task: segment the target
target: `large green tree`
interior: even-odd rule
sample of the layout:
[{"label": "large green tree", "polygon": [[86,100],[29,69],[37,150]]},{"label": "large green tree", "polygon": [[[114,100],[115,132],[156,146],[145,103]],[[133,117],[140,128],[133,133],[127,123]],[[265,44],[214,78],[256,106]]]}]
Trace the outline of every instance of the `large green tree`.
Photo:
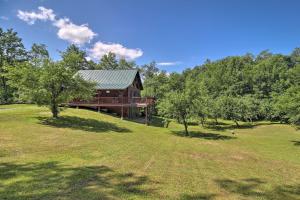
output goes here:
[{"label": "large green tree", "polygon": [[289,122],[296,125],[300,126],[300,64],[297,63],[296,66],[289,71],[289,80],[291,84],[291,88],[290,86],[283,94],[277,96],[277,97],[274,104],[275,108],[275,110],[282,121]]},{"label": "large green tree", "polygon": [[132,69],[137,67],[135,62],[133,61],[128,61],[124,58],[120,58],[118,62],[118,69]]},{"label": "large green tree", "polygon": [[156,62],[152,61],[154,62],[148,63],[150,64],[146,64],[142,66],[141,65],[140,71],[143,79],[145,80],[149,79],[153,77],[157,74],[158,74],[160,70],[159,69],[156,65]]},{"label": "large green tree", "polygon": [[78,70],[82,70],[91,69],[95,68],[94,63],[86,59],[87,56],[85,51],[81,50],[80,48],[73,44],[69,46],[68,46],[66,50],[65,51],[61,53],[62,59],[62,61],[65,67],[71,69],[75,74]]},{"label": "large green tree", "polygon": [[27,62],[21,63],[18,69],[14,68],[10,68],[6,76],[9,78],[9,84],[13,87],[17,88],[24,100],[42,105],[48,106],[50,109],[54,118],[57,118],[60,110],[59,104],[60,105],[67,102],[75,98],[86,99],[91,97],[94,91],[94,83],[87,82],[78,76],[74,76],[74,73],[72,69],[65,67],[65,62],[54,62],[49,60],[44,62],[42,66],[38,68],[34,67],[31,63]]},{"label": "large green tree", "polygon": [[292,86],[282,95],[278,97],[278,99],[275,105],[276,105],[277,110],[281,115],[281,119],[286,120],[286,121],[296,125],[299,126],[300,126],[300,86]]},{"label": "large green tree", "polygon": [[0,28],[0,104],[3,103],[9,103],[13,101],[13,94],[14,90],[7,84],[7,78],[5,77],[6,71],[7,73],[6,67],[8,66],[12,66],[16,67],[19,62],[22,62],[27,59],[27,53],[22,42],[21,38],[18,37],[17,32],[13,31],[13,29],[9,29],[6,31]]},{"label": "large green tree", "polygon": [[117,59],[115,54],[111,52],[110,52],[107,54],[103,55],[98,65],[99,70],[100,69],[105,69],[103,70],[110,69],[118,69],[119,67]]},{"label": "large green tree", "polygon": [[28,53],[29,59],[34,66],[38,67],[42,66],[44,61],[50,58],[49,55],[49,53],[47,49],[46,45],[42,44],[38,44],[34,43],[31,48],[31,49]]},{"label": "large green tree", "polygon": [[189,136],[188,125],[188,120],[189,118],[192,114],[192,106],[191,101],[188,95],[187,94],[183,92],[176,91],[174,92],[167,93],[165,97],[159,102],[158,106],[159,114],[167,118],[171,118],[176,119],[180,124],[181,122],[184,126],[184,132],[185,136]]}]

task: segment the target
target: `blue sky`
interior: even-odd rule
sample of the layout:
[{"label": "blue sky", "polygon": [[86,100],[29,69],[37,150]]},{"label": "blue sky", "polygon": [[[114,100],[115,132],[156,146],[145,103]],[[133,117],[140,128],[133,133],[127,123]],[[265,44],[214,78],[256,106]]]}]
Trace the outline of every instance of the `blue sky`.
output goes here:
[{"label": "blue sky", "polygon": [[181,71],[186,68],[201,64],[207,59],[215,60],[226,56],[237,55],[242,55],[248,52],[256,54],[268,48],[271,52],[288,54],[296,47],[300,47],[300,1],[260,0],[148,0],[86,0],[82,1],[60,0],[17,0],[13,1],[5,0],[0,0],[0,28],[13,28],[23,40],[25,45],[28,49],[33,42],[46,44],[52,58],[59,59],[59,51],[63,51],[71,43],[75,43],[88,52],[91,58],[97,59],[107,51],[115,51],[122,57],[133,59],[139,64],[149,63],[154,60],[162,64],[160,68],[169,71]]}]

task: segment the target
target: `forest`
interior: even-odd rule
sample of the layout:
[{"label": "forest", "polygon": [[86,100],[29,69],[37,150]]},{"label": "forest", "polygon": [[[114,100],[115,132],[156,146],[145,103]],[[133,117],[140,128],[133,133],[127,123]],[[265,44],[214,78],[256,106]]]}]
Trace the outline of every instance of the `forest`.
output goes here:
[{"label": "forest", "polygon": [[79,69],[125,69],[138,68],[142,76],[144,88],[142,95],[156,97],[156,104],[153,112],[164,119],[166,126],[170,120],[176,120],[185,126],[185,134],[189,136],[188,127],[189,121],[195,121],[204,127],[209,119],[217,125],[220,119],[233,120],[238,127],[241,121],[251,122],[261,120],[278,121],[282,123],[289,123],[296,126],[300,126],[300,48],[295,48],[289,55],[275,54],[267,50],[263,51],[257,55],[249,53],[239,56],[230,56],[217,60],[206,60],[205,63],[185,70],[181,73],[169,73],[158,68],[155,62],[139,66],[133,61],[129,61],[123,58],[117,58],[114,53],[105,54],[98,63],[87,59],[87,53],[75,45],[70,45],[65,51],[61,52],[61,59],[57,61],[51,60],[45,44],[33,44],[29,51],[23,45],[22,40],[13,29],[4,30],[0,28],[0,104],[23,103],[35,103],[48,106],[53,113],[53,117],[57,117],[60,109],[58,105],[73,98],[89,98],[93,91],[93,84],[83,81],[80,77],[74,76]]}]

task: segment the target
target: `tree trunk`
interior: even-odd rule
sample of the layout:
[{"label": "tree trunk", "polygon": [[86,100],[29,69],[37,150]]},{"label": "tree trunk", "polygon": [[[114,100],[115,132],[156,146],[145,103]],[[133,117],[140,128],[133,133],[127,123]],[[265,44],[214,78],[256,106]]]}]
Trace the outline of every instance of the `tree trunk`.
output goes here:
[{"label": "tree trunk", "polygon": [[185,130],[185,136],[189,136],[188,127],[186,120],[183,120],[183,122]]},{"label": "tree trunk", "polygon": [[201,126],[204,127],[204,118],[202,117],[200,118]]},{"label": "tree trunk", "polygon": [[218,125],[218,118],[214,118],[215,120],[215,125]]},{"label": "tree trunk", "polygon": [[8,90],[5,77],[2,76],[1,79],[2,79],[3,93],[3,97],[5,105],[7,102],[8,104]]},{"label": "tree trunk", "polygon": [[236,120],[234,120],[235,123],[238,128],[239,126],[238,121]]},{"label": "tree trunk", "polygon": [[52,99],[51,106],[51,110],[53,118],[58,118],[58,112],[59,114],[58,106],[55,99]]},{"label": "tree trunk", "polygon": [[168,128],[170,121],[171,120],[165,119],[164,120],[164,127],[167,128]]}]

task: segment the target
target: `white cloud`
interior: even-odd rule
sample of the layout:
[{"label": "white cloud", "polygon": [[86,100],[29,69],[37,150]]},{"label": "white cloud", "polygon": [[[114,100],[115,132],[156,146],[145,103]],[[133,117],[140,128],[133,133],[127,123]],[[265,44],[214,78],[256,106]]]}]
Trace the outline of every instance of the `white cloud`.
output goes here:
[{"label": "white cloud", "polygon": [[17,17],[31,25],[33,25],[37,19],[38,20],[47,21],[47,20],[54,21],[55,19],[55,15],[52,9],[48,9],[43,7],[38,7],[39,11],[37,12],[32,11],[32,12],[25,11],[19,10],[18,11]]},{"label": "white cloud", "polygon": [[[61,39],[65,40],[71,43],[78,45],[82,45],[86,43],[91,41],[97,34],[90,29],[87,24],[77,25],[72,22],[69,18],[57,18],[53,10],[42,7],[38,7],[38,12],[31,12],[19,10],[18,11],[17,17],[31,25],[33,25],[37,20],[46,21],[51,21],[53,26],[58,28],[57,36]],[[91,49],[88,49],[89,54],[88,58],[91,59],[97,59],[95,60],[101,59],[102,56],[110,52],[115,53],[119,58],[123,58],[133,60],[143,55],[143,51],[139,49],[131,49],[127,48],[120,44],[116,43],[104,43],[99,41],[95,43]]]},{"label": "white cloud", "polygon": [[53,24],[59,29],[57,33],[58,37],[64,40],[66,40],[74,44],[81,45],[87,42],[90,42],[97,34],[92,31],[88,26],[87,24],[79,25],[77,25],[73,23],[67,18],[63,18],[55,21]]},{"label": "white cloud", "polygon": [[0,18],[1,20],[5,20],[5,21],[9,20],[9,18],[5,16],[1,16]]},{"label": "white cloud", "polygon": [[157,65],[162,66],[171,66],[181,64],[181,62],[177,61],[175,62],[161,62],[157,63]]},{"label": "white cloud", "polygon": [[91,57],[98,60],[101,59],[102,56],[109,53],[110,52],[114,53],[120,58],[124,58],[128,59],[133,60],[143,55],[143,51],[139,49],[131,49],[127,48],[120,44],[114,43],[104,43],[99,41],[94,44],[94,45],[90,50],[89,48],[89,53],[90,57]]},{"label": "white cloud", "polygon": [[84,58],[88,61],[91,61],[92,60],[91,57],[88,56]]},{"label": "white cloud", "polygon": [[71,22],[70,19],[66,18],[60,18],[56,19],[56,15],[55,15],[53,10],[42,7],[38,7],[39,11],[35,12],[33,11],[31,12],[19,10],[17,16],[22,20],[26,22],[31,25],[33,25],[37,20],[48,21],[52,21],[54,26],[58,28],[58,30],[57,34],[59,38],[67,41],[74,44],[81,45],[87,42],[90,42],[97,34],[92,31],[88,26],[87,24],[77,25]]}]

